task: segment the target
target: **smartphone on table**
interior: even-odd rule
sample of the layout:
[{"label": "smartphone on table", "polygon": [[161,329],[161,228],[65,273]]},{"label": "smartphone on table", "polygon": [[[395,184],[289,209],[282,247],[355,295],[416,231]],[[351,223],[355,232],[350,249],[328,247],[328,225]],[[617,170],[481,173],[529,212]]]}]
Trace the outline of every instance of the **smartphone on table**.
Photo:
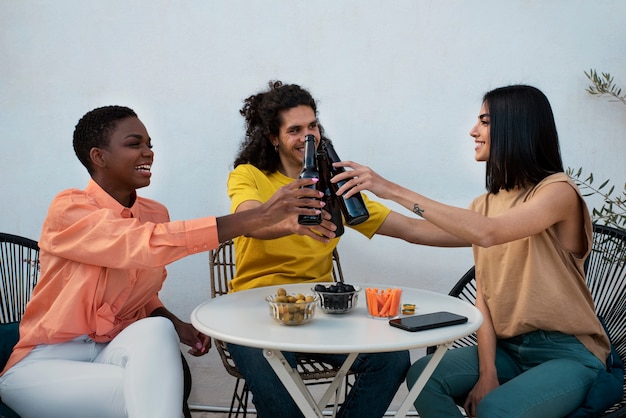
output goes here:
[{"label": "smartphone on table", "polygon": [[437,312],[400,318],[388,320],[390,325],[407,331],[413,332],[443,327],[453,325],[465,323],[469,320],[467,317],[449,312],[441,311],[442,312]]}]

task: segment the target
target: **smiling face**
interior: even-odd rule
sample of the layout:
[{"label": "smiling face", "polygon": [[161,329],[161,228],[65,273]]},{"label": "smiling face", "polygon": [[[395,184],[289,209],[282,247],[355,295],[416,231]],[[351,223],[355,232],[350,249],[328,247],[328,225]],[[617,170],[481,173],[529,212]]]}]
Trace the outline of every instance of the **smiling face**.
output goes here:
[{"label": "smiling face", "polygon": [[314,111],[310,106],[301,105],[296,107],[285,110],[281,112],[281,124],[278,136],[271,139],[273,145],[278,147],[278,152],[280,160],[280,164],[279,171],[291,178],[297,178],[302,168],[304,156],[304,142],[305,136],[310,134],[315,136],[316,140],[316,147],[320,140],[319,124]]},{"label": "smiling face", "polygon": [[488,109],[486,103],[483,103],[479,113],[478,120],[475,126],[471,129],[470,134],[474,139],[475,145],[475,157],[476,161],[488,161],[490,154],[490,118]]},{"label": "smiling face", "polygon": [[94,171],[93,178],[101,187],[122,204],[126,206],[132,203],[135,190],[149,185],[154,154],[152,150],[151,140],[143,123],[137,117],[128,117],[118,121],[115,127],[111,132],[108,145],[104,147],[92,148],[90,154],[93,163]]}]

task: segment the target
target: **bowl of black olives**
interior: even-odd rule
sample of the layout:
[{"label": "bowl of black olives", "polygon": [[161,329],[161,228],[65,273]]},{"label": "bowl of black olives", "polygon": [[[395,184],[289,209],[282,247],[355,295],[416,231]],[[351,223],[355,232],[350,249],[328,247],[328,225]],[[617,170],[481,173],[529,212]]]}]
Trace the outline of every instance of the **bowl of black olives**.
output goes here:
[{"label": "bowl of black olives", "polygon": [[342,314],[350,311],[357,306],[358,298],[358,294],[361,290],[360,287],[340,282],[336,282],[328,285],[322,284],[318,284],[312,289],[319,297],[319,307],[323,312],[331,314]]}]

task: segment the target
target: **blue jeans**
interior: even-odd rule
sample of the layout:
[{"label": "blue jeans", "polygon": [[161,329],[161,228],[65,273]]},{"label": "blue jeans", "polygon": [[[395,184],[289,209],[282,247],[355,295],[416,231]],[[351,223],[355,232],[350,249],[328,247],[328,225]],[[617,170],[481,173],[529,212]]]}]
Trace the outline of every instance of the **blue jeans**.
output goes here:
[{"label": "blue jeans", "polygon": [[[504,417],[508,418],[523,417],[563,417],[575,410],[583,401],[599,370],[606,366],[573,336],[557,332],[535,331],[498,342],[496,352],[496,365],[500,386],[489,393],[478,404],[476,417]],[[449,417],[462,417],[454,399],[464,399],[477,382],[479,374],[477,346],[449,350],[445,355],[414,404],[421,418]],[[428,355],[414,363],[407,374],[407,386],[412,387],[427,363]]]},{"label": "blue jeans", "polygon": [[[355,383],[347,395],[345,402],[338,412],[338,417],[346,418],[350,417],[361,418],[366,417],[377,418],[383,416],[402,382],[410,365],[409,351],[371,354],[360,354],[350,369],[357,373]],[[303,416],[301,412],[263,355],[262,350],[228,343],[228,348],[238,368],[244,377],[253,395],[253,402],[260,418],[294,418]],[[322,360],[333,365],[342,365],[347,355],[321,354],[310,354],[311,357]],[[295,353],[284,352],[285,359],[295,368]]]}]

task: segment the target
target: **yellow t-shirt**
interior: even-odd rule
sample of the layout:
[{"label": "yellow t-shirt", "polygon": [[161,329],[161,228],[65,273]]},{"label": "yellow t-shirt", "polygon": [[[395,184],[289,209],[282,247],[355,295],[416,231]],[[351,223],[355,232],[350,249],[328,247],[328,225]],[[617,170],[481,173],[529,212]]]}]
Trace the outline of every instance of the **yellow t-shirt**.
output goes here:
[{"label": "yellow t-shirt", "polygon": [[[277,239],[263,240],[242,236],[234,239],[235,247],[236,274],[231,283],[231,290],[236,291],[265,286],[295,283],[331,281],[332,261],[332,252],[337,245],[340,238],[333,239],[327,245],[306,236],[289,235]],[[249,164],[241,164],[230,173],[228,181],[228,193],[231,200],[231,212],[235,212],[241,203],[251,200],[265,202],[281,187],[290,183],[294,180],[278,172],[268,174]],[[388,215],[391,210],[379,203],[370,200],[363,196],[370,214],[369,219],[358,225],[351,227],[369,238],[373,236]]]}]

